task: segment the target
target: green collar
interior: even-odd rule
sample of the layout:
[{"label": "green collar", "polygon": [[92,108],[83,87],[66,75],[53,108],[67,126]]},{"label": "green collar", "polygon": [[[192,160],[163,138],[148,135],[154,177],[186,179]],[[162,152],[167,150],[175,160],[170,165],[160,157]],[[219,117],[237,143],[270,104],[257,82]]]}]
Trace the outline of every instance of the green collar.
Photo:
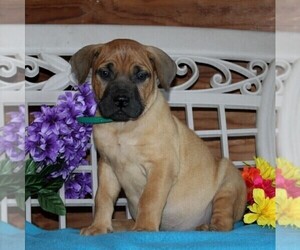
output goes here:
[{"label": "green collar", "polygon": [[77,121],[80,123],[89,124],[100,124],[113,122],[113,120],[97,116],[95,117],[77,117]]}]

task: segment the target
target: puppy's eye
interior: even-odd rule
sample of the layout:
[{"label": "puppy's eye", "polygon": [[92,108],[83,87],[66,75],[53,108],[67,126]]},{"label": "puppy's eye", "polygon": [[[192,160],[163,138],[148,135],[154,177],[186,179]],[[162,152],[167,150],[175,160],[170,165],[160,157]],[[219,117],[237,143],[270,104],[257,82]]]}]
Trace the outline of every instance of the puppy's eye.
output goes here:
[{"label": "puppy's eye", "polygon": [[98,68],[97,73],[103,80],[109,80],[112,76],[111,71],[107,69],[99,69]]},{"label": "puppy's eye", "polygon": [[146,80],[149,76],[149,73],[145,71],[140,71],[136,73],[136,77],[137,81],[142,82]]}]

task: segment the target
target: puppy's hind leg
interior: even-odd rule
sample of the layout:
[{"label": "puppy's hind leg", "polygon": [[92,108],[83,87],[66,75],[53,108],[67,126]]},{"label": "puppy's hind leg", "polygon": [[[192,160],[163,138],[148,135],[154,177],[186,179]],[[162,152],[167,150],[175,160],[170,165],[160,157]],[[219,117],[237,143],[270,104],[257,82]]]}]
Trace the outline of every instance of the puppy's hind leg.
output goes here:
[{"label": "puppy's hind leg", "polygon": [[232,164],[229,160],[223,159],[220,163],[220,167],[224,167],[224,165],[227,167],[223,181],[212,202],[212,214],[211,219],[209,224],[200,225],[196,230],[207,231],[229,231],[233,229],[234,223],[242,218],[245,209],[246,203],[246,187],[244,182],[239,172]]},{"label": "puppy's hind leg", "polygon": [[223,189],[221,189],[217,194],[214,199],[213,202],[212,214],[210,222],[210,224],[204,224],[196,228],[196,230],[207,231],[228,231],[232,230],[234,222],[234,218],[233,217],[234,213],[233,208],[234,197],[233,193],[229,190]]}]

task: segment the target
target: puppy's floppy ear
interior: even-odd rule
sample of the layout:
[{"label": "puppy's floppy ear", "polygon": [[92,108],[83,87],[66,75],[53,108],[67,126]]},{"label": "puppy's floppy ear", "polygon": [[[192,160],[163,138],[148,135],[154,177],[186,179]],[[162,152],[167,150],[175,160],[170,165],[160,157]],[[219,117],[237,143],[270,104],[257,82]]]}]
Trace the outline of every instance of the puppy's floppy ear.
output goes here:
[{"label": "puppy's floppy ear", "polygon": [[95,45],[89,45],[82,48],[78,51],[71,57],[70,62],[72,68],[72,72],[74,72],[79,84],[83,83],[86,79],[92,66],[94,59],[99,55],[102,44],[99,44]]},{"label": "puppy's floppy ear", "polygon": [[173,80],[176,75],[177,69],[177,67],[175,63],[165,52],[158,48],[151,46],[147,46],[146,49],[148,51],[150,60],[154,63],[154,66],[158,76],[160,83],[163,88],[167,90],[170,86]]}]

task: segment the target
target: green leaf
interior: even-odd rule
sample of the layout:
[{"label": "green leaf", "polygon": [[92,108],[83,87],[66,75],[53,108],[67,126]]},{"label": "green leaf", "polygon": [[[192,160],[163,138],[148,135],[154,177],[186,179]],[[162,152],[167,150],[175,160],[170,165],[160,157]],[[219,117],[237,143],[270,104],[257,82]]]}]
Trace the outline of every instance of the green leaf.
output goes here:
[{"label": "green leaf", "polygon": [[20,181],[18,177],[17,179],[13,174],[2,174],[4,175],[0,175],[0,188],[6,190],[4,189],[8,190],[7,189],[16,187],[20,185]]},{"label": "green leaf", "polygon": [[25,186],[28,187],[36,187],[40,189],[41,188],[45,185],[46,181],[44,179],[37,175],[26,175],[25,178]]},{"label": "green leaf", "polygon": [[25,201],[28,201],[26,200],[34,194],[26,188],[25,189]]},{"label": "green leaf", "polygon": [[30,191],[33,194],[37,192],[43,188],[46,184],[45,180],[44,179],[37,175],[26,175],[25,178],[25,186],[26,190]]},{"label": "green leaf", "polygon": [[36,164],[32,159],[28,159],[26,162],[25,167],[25,175],[32,175],[36,173],[37,168]]},{"label": "green leaf", "polygon": [[60,178],[52,179],[47,178],[50,174],[60,169],[62,164],[57,164],[43,167],[39,172],[36,164],[32,159],[26,160],[25,181],[25,200],[32,196],[37,196],[39,202],[42,209],[51,213],[59,215],[66,215],[66,209],[64,204],[61,198],[57,192],[63,185],[64,180]]},{"label": "green leaf", "polygon": [[61,198],[58,193],[54,192],[51,192],[47,193],[39,193],[38,196],[38,200],[40,205],[43,210],[59,215],[65,215],[66,213],[66,209],[64,204]]},{"label": "green leaf", "polygon": [[63,186],[64,182],[64,180],[60,178],[56,178],[58,179],[54,179],[50,182],[49,182],[45,188],[46,189],[56,192]]},{"label": "green leaf", "polygon": [[4,159],[0,161],[0,175],[2,175],[11,174],[13,169],[14,169],[15,165],[8,159]]},{"label": "green leaf", "polygon": [[24,211],[25,211],[25,189],[23,188],[21,188],[16,192],[15,197],[18,207]]},{"label": "green leaf", "polygon": [[58,164],[46,166],[42,168],[42,169],[39,173],[40,175],[45,177],[50,175],[52,173],[56,171],[60,170],[62,165],[59,162]]},{"label": "green leaf", "polygon": [[3,198],[4,199],[7,195],[7,193],[6,192],[2,192],[0,189],[0,200],[1,202]]}]

